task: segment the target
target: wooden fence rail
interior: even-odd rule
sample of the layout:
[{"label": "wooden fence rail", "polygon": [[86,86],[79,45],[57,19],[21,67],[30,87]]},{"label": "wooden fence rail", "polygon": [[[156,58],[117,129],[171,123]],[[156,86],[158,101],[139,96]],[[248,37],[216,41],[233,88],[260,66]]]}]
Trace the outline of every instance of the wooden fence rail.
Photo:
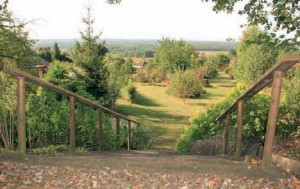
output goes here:
[{"label": "wooden fence rail", "polygon": [[297,63],[300,63],[300,56],[291,56],[283,59],[270,68],[266,73],[261,76],[256,83],[255,83],[243,94],[226,110],[215,120],[218,122],[225,119],[225,124],[223,144],[223,152],[225,155],[228,151],[228,141],[230,126],[231,113],[238,110],[238,122],[236,138],[236,155],[238,158],[241,154],[242,135],[243,125],[243,118],[244,106],[245,102],[256,94],[272,82],[272,88],[270,106],[269,110],[267,128],[264,147],[263,158],[263,167],[268,168],[271,164],[272,148],[278,114],[279,105],[281,88],[283,76],[283,73]]},{"label": "wooden fence rail", "polygon": [[139,124],[138,122],[110,109],[103,106],[84,97],[72,92],[40,79],[22,71],[16,68],[0,65],[0,71],[10,75],[16,77],[18,81],[18,149],[20,153],[26,153],[26,132],[25,125],[26,121],[25,112],[25,81],[27,80],[39,86],[44,87],[55,92],[69,97],[70,109],[70,144],[71,152],[75,152],[76,148],[75,139],[75,125],[76,121],[75,116],[75,101],[77,100],[85,104],[94,108],[97,112],[98,141],[99,148],[100,150],[103,143],[103,132],[102,127],[103,123],[102,118],[102,112],[104,112],[116,116],[117,133],[119,133],[120,125],[120,118],[128,121],[128,150],[130,150],[131,132],[131,123]]}]

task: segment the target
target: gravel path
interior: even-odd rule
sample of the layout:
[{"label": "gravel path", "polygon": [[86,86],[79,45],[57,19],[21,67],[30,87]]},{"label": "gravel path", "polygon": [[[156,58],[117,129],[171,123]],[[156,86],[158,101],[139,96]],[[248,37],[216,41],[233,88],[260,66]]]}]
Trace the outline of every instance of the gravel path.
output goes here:
[{"label": "gravel path", "polygon": [[[179,188],[183,189],[194,188],[241,188],[245,189],[249,188],[300,188],[300,180],[274,167],[275,172],[279,171],[277,176],[274,171],[268,172],[262,171],[258,165],[248,165],[241,162],[223,159],[215,159],[213,157],[190,156],[151,154],[121,153],[105,153],[103,154],[92,154],[76,156],[44,156],[31,155],[21,156],[17,154],[8,154],[0,158],[0,188],[94,188]],[[232,170],[223,170],[216,167],[227,164],[232,164]],[[173,169],[171,165],[178,166],[178,158],[186,162],[181,165],[182,170],[177,168]],[[216,165],[214,165],[210,162],[200,163],[194,163],[197,161],[203,162],[206,158],[208,162],[211,158]],[[247,169],[244,173],[234,172],[239,168]],[[207,164],[210,164],[210,170],[207,170]],[[196,165],[190,168],[190,164]],[[202,165],[204,170],[200,169]],[[111,164],[107,163],[111,160]],[[168,166],[162,166],[163,164]]]}]

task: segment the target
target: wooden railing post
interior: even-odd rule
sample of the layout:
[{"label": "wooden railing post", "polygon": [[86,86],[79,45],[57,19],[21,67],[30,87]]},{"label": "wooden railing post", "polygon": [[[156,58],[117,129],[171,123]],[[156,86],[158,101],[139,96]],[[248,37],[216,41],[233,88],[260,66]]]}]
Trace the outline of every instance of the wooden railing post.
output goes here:
[{"label": "wooden railing post", "polygon": [[117,142],[121,141],[120,140],[119,136],[120,132],[120,119],[117,115],[116,117],[116,130],[117,138]]},{"label": "wooden railing post", "polygon": [[282,83],[283,73],[282,71],[275,71],[273,75],[273,81],[272,88],[270,105],[268,117],[267,127],[265,140],[262,164],[263,168],[267,168],[271,166],[272,150],[274,137],[275,135],[276,125],[278,114],[279,104],[280,100],[281,88]]},{"label": "wooden railing post", "polygon": [[98,135],[98,150],[101,150],[103,142],[103,127],[102,116],[102,112],[100,108],[97,111],[97,119]]},{"label": "wooden railing post", "polygon": [[244,100],[242,99],[238,101],[238,122],[236,137],[236,157],[240,157],[241,155],[242,139],[243,125],[243,121],[244,105]]},{"label": "wooden railing post", "polygon": [[69,101],[70,105],[70,148],[71,152],[75,152],[76,151],[75,136],[75,97],[71,96],[69,97],[70,103]]},{"label": "wooden railing post", "polygon": [[23,77],[17,77],[18,83],[18,149],[19,153],[21,153],[25,154],[26,152],[26,130],[25,125],[26,121],[25,112],[25,78]]},{"label": "wooden railing post", "polygon": [[2,59],[0,57],[0,71],[2,71],[4,67],[4,63]]},{"label": "wooden railing post", "polygon": [[131,142],[131,121],[128,120],[128,132],[127,145],[127,149],[130,150]]},{"label": "wooden railing post", "polygon": [[223,145],[223,153],[226,154],[228,153],[228,144],[229,136],[230,126],[230,122],[231,116],[229,112],[227,115],[226,113],[225,126],[224,132]]}]

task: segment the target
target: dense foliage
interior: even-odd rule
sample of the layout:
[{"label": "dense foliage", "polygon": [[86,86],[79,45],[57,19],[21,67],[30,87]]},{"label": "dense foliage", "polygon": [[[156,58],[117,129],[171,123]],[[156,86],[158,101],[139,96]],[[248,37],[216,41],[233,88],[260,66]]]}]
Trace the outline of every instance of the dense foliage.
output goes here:
[{"label": "dense foliage", "polygon": [[184,103],[186,99],[191,97],[194,96],[200,96],[203,92],[202,84],[202,80],[199,80],[197,77],[196,73],[192,70],[182,71],[184,70],[176,70],[174,74],[171,75],[170,83],[170,87],[169,89],[170,93],[177,97],[178,97],[183,100]]},{"label": "dense foliage", "polygon": [[202,67],[205,74],[205,78],[207,79],[211,79],[216,77],[218,74],[218,68],[219,62],[214,61],[213,58],[211,58],[204,62],[204,63]]},{"label": "dense foliage", "polygon": [[[106,59],[106,63],[108,70],[109,74],[108,81],[108,92],[109,106],[115,109],[115,107],[117,99],[121,97],[121,89],[123,89],[123,94],[124,93],[130,93],[127,95],[131,95],[131,97],[127,100],[133,100],[134,94],[130,94],[135,92],[133,91],[129,92],[128,90],[133,90],[127,87],[131,81],[132,67],[131,69],[132,64],[129,63],[131,62],[126,62],[122,57],[114,55],[108,55]],[[124,90],[128,89],[125,92]]]},{"label": "dense foliage", "polygon": [[23,67],[27,65],[32,62],[33,56],[33,52],[31,48],[34,42],[28,39],[28,33],[24,29],[25,23],[18,23],[13,17],[12,13],[5,9],[6,10],[0,11],[0,63],[3,64],[3,63],[10,64],[15,64],[20,67]]},{"label": "dense foliage", "polygon": [[107,82],[109,77],[107,68],[105,65],[105,56],[108,52],[104,42],[102,43],[98,43],[98,39],[100,38],[100,34],[96,35],[94,34],[93,25],[94,21],[91,15],[91,7],[87,7],[87,16],[82,19],[83,22],[86,26],[86,30],[83,32],[81,32],[81,36],[83,43],[81,44],[77,42],[72,58],[75,64],[79,66],[84,70],[84,74],[80,75],[80,78],[85,81],[86,90],[90,94],[98,101],[104,104],[110,104],[107,100],[109,95],[108,83]]},{"label": "dense foliage", "polygon": [[159,69],[159,71],[165,74],[173,73],[174,71],[178,69],[183,70],[189,69],[196,60],[195,59],[196,57],[195,52],[192,45],[186,44],[183,40],[178,41],[173,39],[166,38],[161,39],[163,40],[159,40],[159,45],[155,54],[155,55],[154,59]]},{"label": "dense foliage", "polygon": [[297,66],[292,69],[288,71],[287,76],[284,80],[283,87],[282,102],[280,105],[280,110],[279,120],[278,118],[279,123],[283,127],[279,127],[278,130],[279,135],[284,139],[289,138],[291,134],[295,136],[300,136],[300,81],[300,67],[298,66]]},{"label": "dense foliage", "polygon": [[[28,33],[24,31],[25,24],[15,20],[11,12],[9,12],[6,8],[7,1],[5,1],[0,4],[0,70],[3,68],[4,64],[11,66],[23,67],[28,65],[34,59],[31,47],[34,43],[28,39]],[[17,85],[15,79],[1,72],[0,75],[0,131],[1,140],[0,143],[2,143],[6,149],[13,149],[16,138],[15,136],[16,130],[16,120],[17,102],[16,98],[17,96],[16,91]]]},{"label": "dense foliage", "polygon": [[[246,15],[248,21],[248,25],[262,25],[267,31],[272,31],[271,36],[278,42],[292,43],[299,44],[300,30],[299,24],[300,20],[300,5],[299,1],[290,0],[282,1],[267,0],[263,1],[255,0],[245,1],[211,1],[215,4],[213,10],[217,12],[224,11],[230,13],[234,12],[236,6],[239,7],[237,12],[241,15]],[[212,0],[203,0],[207,2]],[[238,6],[237,4],[241,5],[243,6]],[[282,35],[278,35],[279,32]]]},{"label": "dense foliage", "polygon": [[[217,134],[223,130],[224,124],[222,123],[218,125],[215,121],[216,117],[217,117],[227,109],[241,94],[246,89],[246,85],[241,85],[232,90],[230,94],[224,99],[219,102],[208,109],[207,113],[202,113],[191,118],[191,126],[185,130],[184,134],[178,139],[176,149],[182,152],[186,152],[190,150],[191,146],[196,140],[200,140],[207,139]],[[265,132],[265,126],[267,121],[268,101],[268,97],[264,95],[258,95],[246,103],[245,107],[244,120],[243,140],[247,143],[251,140],[262,140]],[[233,132],[237,125],[237,116],[235,112],[232,115],[231,126]]]},{"label": "dense foliage", "polygon": [[14,78],[10,77],[4,73],[0,72],[0,126],[0,136],[3,144],[6,149],[13,149],[15,140],[16,116],[17,110],[17,93],[16,95],[17,84]]},{"label": "dense foliage", "polygon": [[[185,130],[184,134],[178,139],[176,149],[182,152],[186,152],[190,150],[192,144],[197,140],[207,139],[221,132],[224,127],[224,123],[216,124],[215,119],[222,113],[246,90],[246,85],[239,85],[233,89],[227,97],[208,109],[207,113],[198,114],[191,118],[191,126]],[[290,76],[285,79],[284,86],[283,97],[280,103],[280,112],[277,125],[276,135],[286,139],[292,136],[299,136],[300,124],[299,116],[300,109],[299,102],[300,98],[299,87],[299,72],[300,74],[299,66],[291,70]],[[263,93],[259,93],[245,103],[245,107],[243,121],[244,119],[243,130],[243,143],[246,144],[254,141],[263,143],[265,134],[270,101],[270,97]],[[237,126],[237,116],[236,112],[231,115],[231,132],[234,132]]]},{"label": "dense foliage", "polygon": [[143,125],[139,125],[132,130],[132,134],[131,149],[136,150],[142,150],[151,149],[152,147],[152,136],[150,130],[145,128]]},{"label": "dense foliage", "polygon": [[255,81],[266,71],[274,64],[276,63],[279,51],[271,41],[265,41],[263,37],[265,34],[256,27],[250,27],[244,32],[240,42],[237,49],[237,56],[238,58],[233,68],[235,78],[240,81],[248,83],[251,83]]}]

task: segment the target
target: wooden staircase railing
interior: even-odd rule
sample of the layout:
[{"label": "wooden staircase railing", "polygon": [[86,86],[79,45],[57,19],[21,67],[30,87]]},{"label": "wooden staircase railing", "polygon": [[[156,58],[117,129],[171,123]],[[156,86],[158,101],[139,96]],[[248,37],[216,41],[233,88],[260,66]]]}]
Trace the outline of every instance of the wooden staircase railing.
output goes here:
[{"label": "wooden staircase railing", "polygon": [[256,94],[272,82],[272,88],[270,105],[268,117],[267,128],[265,140],[262,165],[266,168],[271,166],[271,161],[273,140],[275,135],[276,124],[278,115],[280,97],[283,73],[297,63],[300,63],[300,56],[291,56],[283,59],[270,68],[264,75],[262,75],[256,83],[236,100],[229,108],[216,119],[217,122],[221,121],[225,118],[225,125],[223,141],[223,153],[227,155],[228,147],[228,141],[230,126],[231,113],[238,109],[238,123],[236,139],[236,155],[238,158],[241,154],[243,122],[243,118],[244,106],[245,102]]},{"label": "wooden staircase railing", "polygon": [[75,99],[87,105],[92,107],[97,110],[97,116],[98,138],[98,143],[99,149],[101,148],[103,143],[102,120],[102,112],[117,116],[116,117],[116,127],[117,133],[119,133],[120,125],[120,117],[128,122],[128,130],[127,147],[130,151],[131,137],[131,122],[138,125],[138,122],[110,109],[100,105],[88,99],[77,94],[57,86],[46,81],[40,79],[22,71],[16,68],[0,65],[0,70],[7,74],[16,77],[18,81],[18,115],[18,149],[20,153],[26,153],[26,130],[25,125],[26,121],[25,108],[25,81],[27,80],[39,86],[44,87],[62,95],[69,96],[70,112],[70,146],[71,152],[75,152],[76,148],[75,139]]}]

